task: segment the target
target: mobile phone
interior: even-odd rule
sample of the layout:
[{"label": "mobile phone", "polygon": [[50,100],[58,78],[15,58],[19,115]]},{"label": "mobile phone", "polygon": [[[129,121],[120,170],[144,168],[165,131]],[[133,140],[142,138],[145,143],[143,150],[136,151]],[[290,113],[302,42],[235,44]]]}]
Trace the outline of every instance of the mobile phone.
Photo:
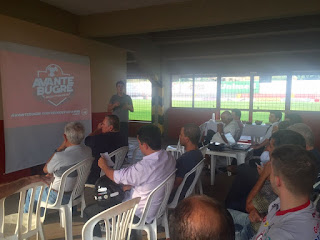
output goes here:
[{"label": "mobile phone", "polygon": [[261,165],[256,162],[255,161],[256,166],[262,167],[261,166]]}]

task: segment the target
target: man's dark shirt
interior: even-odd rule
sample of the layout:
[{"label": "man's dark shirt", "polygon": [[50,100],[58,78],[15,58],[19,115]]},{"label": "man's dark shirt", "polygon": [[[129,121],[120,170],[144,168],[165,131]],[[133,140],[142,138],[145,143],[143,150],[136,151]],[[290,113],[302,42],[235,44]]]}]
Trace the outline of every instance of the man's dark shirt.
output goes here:
[{"label": "man's dark shirt", "polygon": [[[184,178],[185,174],[187,173],[195,167],[203,158],[203,156],[200,150],[192,150],[183,154],[177,161],[176,166],[177,170],[176,173],[176,177]],[[187,179],[180,195],[179,200],[179,201],[183,199],[184,198],[187,191],[195,177],[195,173],[192,173]],[[173,200],[174,194],[173,192],[171,197],[170,202]]]},{"label": "man's dark shirt", "polygon": [[318,171],[319,174],[320,170],[320,152],[316,149],[313,149],[308,152],[314,153],[312,154],[314,155],[316,159],[316,163]]},{"label": "man's dark shirt", "polygon": [[96,180],[100,177],[100,173],[101,169],[98,165],[98,160],[100,157],[100,153],[104,153],[106,152],[110,153],[119,148],[126,145],[126,142],[124,136],[119,132],[108,132],[108,133],[91,136],[86,137],[85,141],[85,145],[89,146],[92,150],[92,154],[95,159],[92,165],[90,174],[87,182],[91,184],[95,184]]}]

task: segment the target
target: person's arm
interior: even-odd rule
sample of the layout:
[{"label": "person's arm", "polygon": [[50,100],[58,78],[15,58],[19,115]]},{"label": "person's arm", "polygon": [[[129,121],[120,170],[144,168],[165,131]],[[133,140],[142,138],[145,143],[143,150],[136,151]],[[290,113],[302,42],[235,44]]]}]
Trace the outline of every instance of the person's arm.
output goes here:
[{"label": "person's arm", "polygon": [[56,153],[56,152],[60,152],[65,150],[66,148],[66,143],[67,145],[66,138],[64,138],[64,140],[62,144],[57,148],[55,153],[52,155],[46,163],[43,169],[43,172],[46,173],[52,173],[48,171],[48,165],[49,163],[55,155]]},{"label": "person's arm", "polygon": [[172,191],[174,191],[179,187],[183,180],[184,179],[180,177],[176,177],[174,183],[174,185]]},{"label": "person's arm", "polygon": [[121,104],[118,102],[114,102],[116,103],[109,103],[108,105],[108,109],[107,107],[108,112],[112,112],[114,109],[115,108],[119,106]]},{"label": "person's arm", "polygon": [[32,183],[39,182],[43,182],[49,185],[51,181],[51,178],[43,175],[35,175],[33,176],[25,177],[17,180],[13,182],[8,183],[1,185],[0,186],[0,199],[11,195],[18,191],[20,189]]},{"label": "person's arm", "polygon": [[127,95],[127,98],[128,102],[126,102],[125,106],[124,104],[124,108],[132,112],[134,112],[133,104],[132,101],[131,97]]},{"label": "person's arm", "polygon": [[228,141],[225,136],[224,133],[223,128],[223,124],[218,124],[217,127],[217,133],[218,131],[222,139],[225,143],[228,143]]},{"label": "person's arm", "polygon": [[[255,196],[256,196],[263,186],[268,177],[270,176],[271,168],[270,162],[268,162],[264,167],[257,182],[249,194],[246,201],[246,210],[249,214],[250,217],[250,212],[252,212],[252,215],[256,216],[257,218],[252,218],[253,219],[258,220],[257,211],[253,204],[253,200]],[[260,216],[259,220],[261,218]],[[250,219],[251,221],[251,217]]]},{"label": "person's arm", "polygon": [[93,132],[88,135],[89,136],[93,136],[101,134],[102,123],[103,122],[99,123],[97,127]]},{"label": "person's arm", "polygon": [[254,149],[258,149],[266,146],[269,144],[269,139],[265,139],[262,143],[250,146]]},{"label": "person's arm", "polygon": [[98,161],[98,165],[103,171],[107,177],[113,181],[114,181],[114,169],[110,168],[107,164],[105,159],[101,157],[100,157]]}]

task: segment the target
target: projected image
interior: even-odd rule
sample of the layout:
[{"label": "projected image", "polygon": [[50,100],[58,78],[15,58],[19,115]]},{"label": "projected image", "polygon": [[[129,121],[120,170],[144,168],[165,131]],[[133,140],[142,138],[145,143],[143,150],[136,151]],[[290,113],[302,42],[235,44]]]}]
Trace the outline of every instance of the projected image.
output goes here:
[{"label": "projected image", "polygon": [[[90,64],[88,57],[64,53],[10,43],[4,43],[0,42],[0,70],[2,87],[6,156],[6,172],[10,172],[40,164],[46,161],[56,147],[55,143],[60,143],[63,132],[63,127],[66,122],[77,121],[81,121],[86,127],[88,133],[91,129],[91,97]],[[19,151],[13,148],[19,145]]]}]

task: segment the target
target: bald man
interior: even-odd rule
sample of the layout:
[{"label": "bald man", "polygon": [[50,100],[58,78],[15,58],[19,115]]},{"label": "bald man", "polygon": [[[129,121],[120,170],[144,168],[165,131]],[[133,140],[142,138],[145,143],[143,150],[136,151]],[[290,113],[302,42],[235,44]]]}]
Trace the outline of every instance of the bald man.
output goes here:
[{"label": "bald man", "polygon": [[204,195],[200,195],[194,196],[182,200],[174,210],[170,217],[170,240],[195,240],[199,239],[204,240],[232,240],[235,238],[233,221],[228,211],[215,200]]},{"label": "bald man", "polygon": [[212,141],[215,142],[227,144],[230,144],[225,136],[225,134],[230,133],[236,142],[240,139],[241,131],[239,126],[237,122],[233,119],[232,114],[228,111],[224,111],[221,115],[221,119],[222,123],[219,123],[217,126],[217,133],[213,136]]}]

